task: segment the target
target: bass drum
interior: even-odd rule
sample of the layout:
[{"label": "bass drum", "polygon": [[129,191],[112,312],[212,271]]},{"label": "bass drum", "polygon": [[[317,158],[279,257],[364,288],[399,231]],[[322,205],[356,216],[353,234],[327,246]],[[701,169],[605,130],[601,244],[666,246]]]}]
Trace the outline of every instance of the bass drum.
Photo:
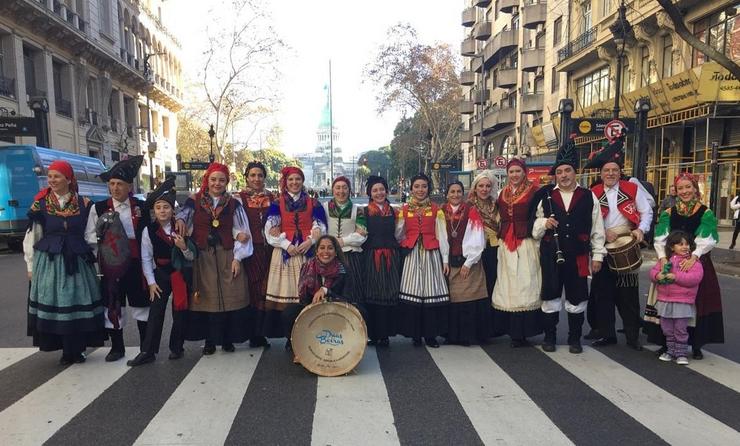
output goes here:
[{"label": "bass drum", "polygon": [[624,235],[619,237],[614,242],[605,244],[608,253],[607,258],[607,263],[610,269],[615,272],[621,274],[638,270],[642,263],[642,255],[640,245],[632,235]]},{"label": "bass drum", "polygon": [[366,325],[359,311],[352,305],[342,302],[321,302],[306,306],[297,317],[291,333],[291,340],[293,352],[297,359],[307,370],[321,376],[337,376],[346,374],[352,371],[362,359],[367,343],[367,330]]}]

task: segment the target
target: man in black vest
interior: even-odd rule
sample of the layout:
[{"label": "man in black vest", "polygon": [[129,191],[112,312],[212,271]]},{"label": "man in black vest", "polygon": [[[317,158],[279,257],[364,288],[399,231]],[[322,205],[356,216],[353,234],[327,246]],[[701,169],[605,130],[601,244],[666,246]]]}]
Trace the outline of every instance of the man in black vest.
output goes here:
[{"label": "man in black vest", "polygon": [[149,311],[148,291],[142,273],[140,249],[142,230],[150,224],[150,214],[144,211],[144,205],[142,201],[131,196],[132,184],[137,176],[144,157],[140,155],[121,161],[99,176],[108,186],[112,198],[96,202],[89,215],[86,230],[86,238],[89,243],[98,243],[96,229],[98,218],[110,210],[117,212],[128,239],[131,258],[127,269],[120,278],[106,277],[101,264],[102,280],[102,294],[105,301],[105,319],[106,329],[111,340],[111,349],[105,359],[108,362],[116,361],[126,356],[123,338],[123,327],[126,322],[126,312],[124,308],[127,302],[131,307],[132,316],[136,319],[141,343],[144,340]]},{"label": "man in black vest", "polygon": [[562,294],[565,289],[565,308],[568,315],[569,332],[568,341],[570,353],[582,353],[581,339],[584,314],[588,301],[588,288],[587,279],[591,269],[594,273],[600,270],[605,253],[603,220],[598,202],[590,190],[582,187],[576,182],[577,155],[572,139],[560,149],[550,173],[556,177],[556,185],[548,185],[539,190],[533,201],[531,224],[533,238],[540,240],[540,259],[542,270],[542,303],[545,337],[542,348],[547,352],[555,352],[557,323],[563,304]]}]

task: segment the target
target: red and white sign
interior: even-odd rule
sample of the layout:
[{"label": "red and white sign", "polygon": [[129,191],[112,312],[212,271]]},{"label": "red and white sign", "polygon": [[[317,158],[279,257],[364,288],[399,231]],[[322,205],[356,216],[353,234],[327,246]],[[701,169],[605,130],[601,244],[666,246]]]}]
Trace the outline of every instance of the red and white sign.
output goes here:
[{"label": "red and white sign", "polygon": [[481,159],[477,160],[477,168],[480,169],[486,169],[488,165],[487,160],[485,159]]},{"label": "red and white sign", "polygon": [[502,156],[498,156],[494,158],[493,162],[493,166],[499,168],[505,168],[507,164],[507,159]]},{"label": "red and white sign", "polygon": [[623,131],[626,131],[626,125],[621,121],[616,119],[611,121],[606,125],[604,129],[604,133],[605,137],[610,141],[608,142],[612,142],[620,137]]}]

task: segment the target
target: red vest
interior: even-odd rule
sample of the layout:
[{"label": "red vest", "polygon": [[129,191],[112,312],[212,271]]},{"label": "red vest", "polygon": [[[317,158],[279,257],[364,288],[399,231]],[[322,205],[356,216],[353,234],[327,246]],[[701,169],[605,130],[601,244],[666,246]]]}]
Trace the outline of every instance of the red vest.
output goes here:
[{"label": "red vest", "polygon": [[[196,246],[200,249],[204,250],[208,248],[207,239],[208,235],[213,228],[212,223],[213,218],[210,212],[209,212],[200,205],[200,197],[196,196],[194,199],[195,203],[195,211],[193,219],[193,228],[192,237]],[[230,198],[225,207],[218,217],[219,225],[216,229],[220,239],[221,245],[224,249],[229,250],[233,249],[234,243],[234,238],[232,233],[233,225],[233,216],[238,203],[234,198]]]},{"label": "red vest", "polygon": [[450,245],[450,255],[455,256],[463,256],[462,244],[467,227],[470,211],[471,210],[470,205],[464,203],[459,206],[462,206],[462,214],[459,220],[457,220],[456,225],[457,230],[455,235],[453,235],[453,216],[451,212],[451,207],[449,210],[450,213],[445,213],[449,245]]},{"label": "red vest", "polygon": [[419,237],[421,237],[423,246],[426,250],[433,250],[439,248],[439,242],[436,238],[436,218],[438,210],[438,206],[432,203],[430,210],[426,210],[423,216],[415,215],[409,215],[408,205],[404,205],[402,214],[405,221],[405,232],[406,238],[399,244],[405,248],[412,249],[416,244]]},{"label": "red vest", "polygon": [[[617,198],[617,207],[621,214],[636,226],[639,226],[640,220],[640,215],[636,206],[636,199],[638,188],[637,184],[624,180],[619,180],[619,188]],[[605,188],[603,183],[599,183],[591,189],[599,201],[602,217],[606,218],[609,211],[609,206],[606,195]]]},{"label": "red vest", "polygon": [[294,242],[296,234],[300,234],[300,240],[303,241],[310,235],[313,224],[313,210],[315,203],[313,198],[307,197],[305,209],[297,212],[292,212],[287,209],[284,198],[279,199],[281,219],[281,230],[286,234],[287,240]]}]

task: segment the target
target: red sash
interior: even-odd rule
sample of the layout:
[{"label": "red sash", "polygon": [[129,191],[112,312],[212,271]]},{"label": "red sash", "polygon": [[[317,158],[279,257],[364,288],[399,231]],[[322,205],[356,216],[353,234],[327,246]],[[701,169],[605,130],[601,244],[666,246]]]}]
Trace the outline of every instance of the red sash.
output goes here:
[{"label": "red sash", "polygon": [[[629,181],[620,180],[617,196],[617,207],[621,214],[636,226],[639,226],[640,220],[640,216],[636,206],[636,199],[638,188],[636,184]],[[606,195],[605,189],[603,183],[599,183],[592,188],[592,190],[598,199],[600,206],[602,217],[606,218],[609,211],[609,206]]]}]

